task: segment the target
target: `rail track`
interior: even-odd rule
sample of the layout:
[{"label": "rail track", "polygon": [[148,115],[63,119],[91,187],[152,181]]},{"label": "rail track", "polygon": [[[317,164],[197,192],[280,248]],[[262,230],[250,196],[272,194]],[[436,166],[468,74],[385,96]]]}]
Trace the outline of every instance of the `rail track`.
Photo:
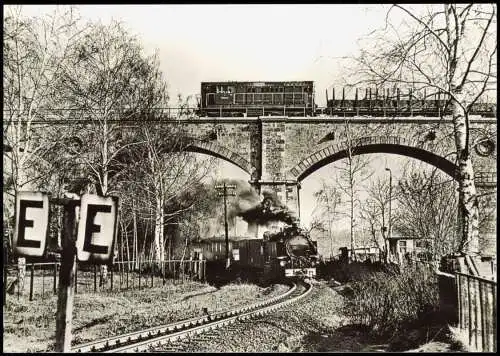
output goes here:
[{"label": "rail track", "polygon": [[182,343],[185,339],[194,337],[200,340],[215,338],[215,335],[205,335],[206,332],[228,326],[238,321],[246,320],[256,316],[261,316],[292,303],[306,296],[312,289],[312,284],[302,283],[296,284],[295,282],[290,290],[283,294],[264,301],[216,313],[184,320],[139,331],[116,336],[72,347],[71,352],[135,352],[148,351],[150,348],[165,347],[167,351],[182,351],[183,348]]}]

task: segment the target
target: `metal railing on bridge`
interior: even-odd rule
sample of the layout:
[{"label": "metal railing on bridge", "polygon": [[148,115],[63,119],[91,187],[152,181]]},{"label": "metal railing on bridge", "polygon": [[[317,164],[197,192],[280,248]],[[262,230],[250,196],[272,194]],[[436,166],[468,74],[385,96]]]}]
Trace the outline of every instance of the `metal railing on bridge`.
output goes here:
[{"label": "metal railing on bridge", "polygon": [[[391,117],[410,117],[415,116],[438,117],[451,114],[449,110],[445,110],[433,104],[425,105],[419,105],[417,100],[413,105],[395,105],[373,100],[335,100],[326,107],[314,107],[287,105],[252,105],[235,116],[252,117],[273,115],[284,116],[316,116],[320,115],[349,117],[354,116]],[[227,114],[229,109],[236,109],[231,105],[220,105],[208,108],[190,107],[180,107],[154,108],[142,113],[135,113],[119,112],[107,117],[107,122],[160,122],[166,120],[194,120],[198,118],[207,116],[220,117],[234,116],[234,114]],[[97,119],[90,111],[77,109],[55,109],[40,110],[32,113],[32,124],[65,124],[73,122],[87,123]],[[471,109],[470,114],[488,118],[496,118],[496,104],[480,103]],[[25,121],[25,119],[19,120],[18,115],[12,115],[12,111],[3,109],[3,126]]]}]

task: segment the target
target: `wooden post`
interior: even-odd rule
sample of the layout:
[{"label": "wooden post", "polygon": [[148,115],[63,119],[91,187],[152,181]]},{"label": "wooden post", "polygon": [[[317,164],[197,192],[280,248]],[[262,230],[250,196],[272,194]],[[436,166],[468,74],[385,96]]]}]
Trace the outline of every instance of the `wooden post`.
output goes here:
[{"label": "wooden post", "polygon": [[33,299],[33,295],[34,277],[34,263],[31,264],[30,277],[30,293],[29,300],[32,301]]},{"label": "wooden post", "polygon": [[18,260],[18,300],[20,299],[20,295],[23,294],[24,290],[25,279],[26,269],[26,258],[24,257],[19,257]]},{"label": "wooden post", "polygon": [[53,278],[53,293],[56,294],[57,292],[57,262],[54,263]]},{"label": "wooden post", "polygon": [[496,289],[496,284],[488,284],[487,287],[487,316],[486,320],[487,326],[486,331],[487,329],[487,350],[485,351],[492,352],[496,352],[496,342],[497,338],[496,331],[496,321],[497,317],[496,312],[496,295],[493,294]]},{"label": "wooden post", "polygon": [[465,320],[467,332],[467,341],[470,346],[472,342],[472,335],[471,328],[472,330],[471,321],[471,317],[472,311],[471,304],[471,300],[470,295],[471,297],[470,280],[470,279],[467,275],[466,279],[467,281],[467,285],[466,294],[465,292],[467,304],[465,310],[466,311]]},{"label": "wooden post", "polygon": [[413,96],[412,92],[412,88],[409,88],[409,102],[410,112],[410,116],[413,116],[413,107],[412,94]]},{"label": "wooden post", "polygon": [[74,293],[73,292],[74,276],[76,269],[76,205],[80,202],[77,200],[71,200],[64,204],[63,229],[63,237],[61,243],[63,247],[59,281],[59,288],[56,319],[56,335],[55,352],[69,352],[71,347],[71,329]]},{"label": "wooden post", "polygon": [[485,331],[486,333],[485,321],[486,317],[484,305],[485,305],[484,286],[487,285],[480,282],[482,281],[478,281],[479,302],[480,324],[479,322],[480,327],[481,343],[480,342],[481,347],[481,351],[486,351],[486,336]]},{"label": "wooden post", "polygon": [[370,86],[369,91],[369,110],[371,116],[372,113],[372,91]]},{"label": "wooden post", "polygon": [[139,285],[138,287],[140,291],[141,287],[141,265],[140,254],[138,257],[138,263],[139,269],[138,267],[139,281]]},{"label": "wooden post", "polygon": [[355,93],[354,105],[356,110],[356,115],[359,116],[359,111],[358,94],[358,88],[356,88]]},{"label": "wooden post", "polygon": [[398,86],[397,90],[396,105],[397,114],[398,112],[399,114],[400,106],[400,90]]},{"label": "wooden post", "polygon": [[457,297],[458,313],[458,326],[461,330],[462,326],[463,320],[463,305],[462,301],[463,299],[461,293],[462,284],[461,281],[462,277],[460,274],[456,274]]},{"label": "wooden post", "polygon": [[3,305],[6,305],[7,289],[7,281],[8,277],[7,268],[7,263],[8,259],[5,259],[5,261],[3,267],[3,282],[4,280],[3,287]]},{"label": "wooden post", "polygon": [[94,264],[93,274],[94,284],[94,292],[97,292],[97,266],[98,265]]},{"label": "wooden post", "polygon": [[478,348],[478,307],[477,294],[478,296],[477,289],[477,279],[473,278],[470,285],[471,293],[471,320],[472,342],[475,350],[480,351]]},{"label": "wooden post", "polygon": [[44,265],[41,265],[42,282],[42,298],[44,298],[44,282],[45,284],[44,279],[45,281]]},{"label": "wooden post", "polygon": [[130,265],[131,264],[127,263],[126,268],[126,287],[127,291],[129,287],[129,269]]},{"label": "wooden post", "polygon": [[112,262],[109,264],[110,274],[111,279],[110,288],[112,292],[113,290],[113,281],[114,277],[113,272],[113,266],[114,266]]},{"label": "wooden post", "polygon": [[74,282],[74,293],[77,294],[78,282],[77,276],[78,268],[78,264],[75,260],[75,265]]}]

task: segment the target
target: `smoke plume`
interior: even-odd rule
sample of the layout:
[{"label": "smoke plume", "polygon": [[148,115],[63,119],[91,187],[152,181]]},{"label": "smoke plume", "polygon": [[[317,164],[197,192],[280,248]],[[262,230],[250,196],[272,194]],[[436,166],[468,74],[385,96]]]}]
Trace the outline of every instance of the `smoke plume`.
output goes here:
[{"label": "smoke plume", "polygon": [[292,214],[288,210],[279,200],[275,192],[265,191],[262,194],[264,198],[261,202],[259,195],[249,183],[241,180],[233,180],[229,182],[236,185],[236,196],[232,203],[228,212],[228,217],[231,219],[237,216],[242,217],[247,223],[265,226],[272,222],[283,222],[290,225],[296,222],[297,218]]}]

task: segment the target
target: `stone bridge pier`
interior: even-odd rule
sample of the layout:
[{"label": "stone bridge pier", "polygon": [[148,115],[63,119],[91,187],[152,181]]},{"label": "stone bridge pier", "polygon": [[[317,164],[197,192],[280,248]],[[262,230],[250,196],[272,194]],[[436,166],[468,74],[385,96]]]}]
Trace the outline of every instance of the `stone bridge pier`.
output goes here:
[{"label": "stone bridge pier", "polygon": [[287,179],[286,154],[289,149],[285,146],[291,144],[290,140],[286,138],[286,122],[275,118],[272,120],[259,120],[259,128],[256,133],[259,137],[257,138],[260,148],[260,154],[256,154],[254,162],[256,171],[250,183],[263,199],[263,194],[265,191],[275,193],[279,201],[287,207],[291,214],[299,218],[300,210],[299,194],[300,184],[298,180],[294,179]]}]

